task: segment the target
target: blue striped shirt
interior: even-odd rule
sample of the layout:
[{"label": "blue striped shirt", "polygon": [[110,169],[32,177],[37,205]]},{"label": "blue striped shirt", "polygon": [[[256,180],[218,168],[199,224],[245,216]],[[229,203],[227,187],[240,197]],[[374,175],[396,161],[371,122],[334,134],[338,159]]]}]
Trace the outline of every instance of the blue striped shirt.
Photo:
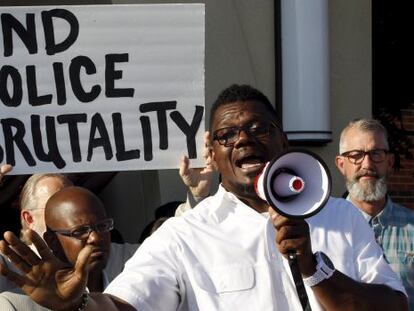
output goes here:
[{"label": "blue striped shirt", "polygon": [[377,240],[383,249],[385,257],[394,271],[399,275],[401,279],[409,297],[409,310],[414,311],[414,211],[393,202],[388,198],[384,209],[377,215],[372,217],[362,211],[364,216],[369,222],[374,231]]}]

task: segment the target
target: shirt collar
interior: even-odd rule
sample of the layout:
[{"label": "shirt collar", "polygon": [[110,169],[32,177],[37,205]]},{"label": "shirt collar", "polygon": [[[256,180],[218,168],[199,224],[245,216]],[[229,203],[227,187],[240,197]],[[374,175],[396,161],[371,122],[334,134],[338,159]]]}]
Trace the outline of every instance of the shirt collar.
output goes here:
[{"label": "shirt collar", "polygon": [[387,198],[385,206],[383,210],[377,215],[375,216],[377,217],[379,222],[383,225],[387,222],[388,219],[390,219],[390,215],[392,214],[393,206],[392,202],[389,196],[387,196]]},{"label": "shirt collar", "polygon": [[[383,210],[375,216],[373,217],[361,209],[359,209],[366,221],[369,222],[374,218],[376,218],[381,225],[384,225],[388,217],[392,212],[393,206],[392,202],[389,196],[387,194],[387,198],[385,206]],[[348,195],[345,199],[351,202],[352,202],[349,193]]]},{"label": "shirt collar", "polygon": [[389,196],[387,196],[386,203],[382,211],[375,216],[370,219],[376,218],[376,219],[382,227],[386,226],[387,222],[390,218],[391,213],[392,215],[393,206],[392,202]]}]

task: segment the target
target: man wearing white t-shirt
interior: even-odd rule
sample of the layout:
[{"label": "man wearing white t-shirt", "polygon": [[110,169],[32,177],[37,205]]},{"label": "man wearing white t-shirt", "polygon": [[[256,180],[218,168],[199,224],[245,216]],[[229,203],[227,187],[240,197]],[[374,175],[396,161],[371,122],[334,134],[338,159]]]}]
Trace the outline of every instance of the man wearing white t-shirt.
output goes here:
[{"label": "man wearing white t-shirt", "polygon": [[[43,259],[36,259],[29,253],[13,260],[16,264],[27,268],[27,277],[23,278],[2,267],[1,273],[20,284],[33,300],[57,310],[232,310],[301,310],[301,304],[297,296],[286,258],[288,251],[295,250],[312,310],[408,310],[405,291],[397,277],[383,259],[382,252],[376,243],[372,232],[357,210],[341,199],[331,199],[322,211],[308,220],[289,219],[277,214],[255,194],[253,182],[266,163],[288,147],[274,109],[266,97],[257,90],[248,86],[233,85],[222,92],[213,106],[211,114],[211,152],[213,165],[221,174],[222,182],[217,193],[201,202],[197,207],[181,216],[169,219],[147,240],[127,263],[123,272],[109,285],[104,294],[84,292],[87,273],[85,265],[92,251],[86,247],[81,251],[74,270],[65,272],[36,234],[30,233],[29,237],[38,247]],[[22,253],[28,249],[8,232],[0,245],[0,250],[12,258],[15,253],[9,246]],[[36,278],[38,286],[31,285],[28,278]],[[35,269],[45,271],[41,276],[36,276]],[[51,277],[58,271],[61,278]]]}]

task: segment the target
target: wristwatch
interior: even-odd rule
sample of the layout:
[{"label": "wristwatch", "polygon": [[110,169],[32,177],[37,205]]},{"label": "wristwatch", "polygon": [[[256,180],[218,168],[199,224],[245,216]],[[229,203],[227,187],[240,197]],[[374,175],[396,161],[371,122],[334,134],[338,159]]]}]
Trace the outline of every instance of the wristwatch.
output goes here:
[{"label": "wristwatch", "polygon": [[322,252],[316,252],[314,255],[317,263],[316,268],[316,272],[311,276],[303,279],[304,284],[310,287],[314,286],[318,284],[322,281],[326,279],[329,279],[333,274],[335,270],[334,266],[332,262],[327,255]]}]

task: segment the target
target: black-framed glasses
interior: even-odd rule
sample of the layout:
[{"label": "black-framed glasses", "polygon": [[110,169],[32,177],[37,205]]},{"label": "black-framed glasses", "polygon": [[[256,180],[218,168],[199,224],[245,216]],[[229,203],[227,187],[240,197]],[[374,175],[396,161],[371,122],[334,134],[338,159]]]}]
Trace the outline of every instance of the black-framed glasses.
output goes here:
[{"label": "black-framed glasses", "polygon": [[380,163],[384,161],[386,159],[386,155],[390,152],[388,150],[384,149],[375,149],[367,151],[359,150],[353,150],[342,153],[341,156],[346,157],[347,157],[349,161],[353,164],[357,164],[357,165],[362,163],[366,155],[368,155],[372,162],[376,163]]},{"label": "black-framed glasses", "polygon": [[231,127],[227,127],[216,130],[213,134],[213,140],[217,140],[219,144],[226,146],[224,147],[229,147],[235,144],[239,137],[241,131],[243,131],[248,135],[257,138],[262,138],[268,136],[272,128],[276,128],[281,129],[277,123],[272,122],[264,124],[256,123],[238,127],[237,126]]},{"label": "black-framed glasses", "polygon": [[86,240],[88,239],[91,232],[94,231],[97,233],[103,233],[108,232],[112,230],[114,226],[114,221],[112,218],[108,218],[95,224],[91,224],[78,226],[74,228],[66,230],[62,229],[63,230],[53,230],[49,228],[50,231],[64,236],[75,238],[81,240]]}]

